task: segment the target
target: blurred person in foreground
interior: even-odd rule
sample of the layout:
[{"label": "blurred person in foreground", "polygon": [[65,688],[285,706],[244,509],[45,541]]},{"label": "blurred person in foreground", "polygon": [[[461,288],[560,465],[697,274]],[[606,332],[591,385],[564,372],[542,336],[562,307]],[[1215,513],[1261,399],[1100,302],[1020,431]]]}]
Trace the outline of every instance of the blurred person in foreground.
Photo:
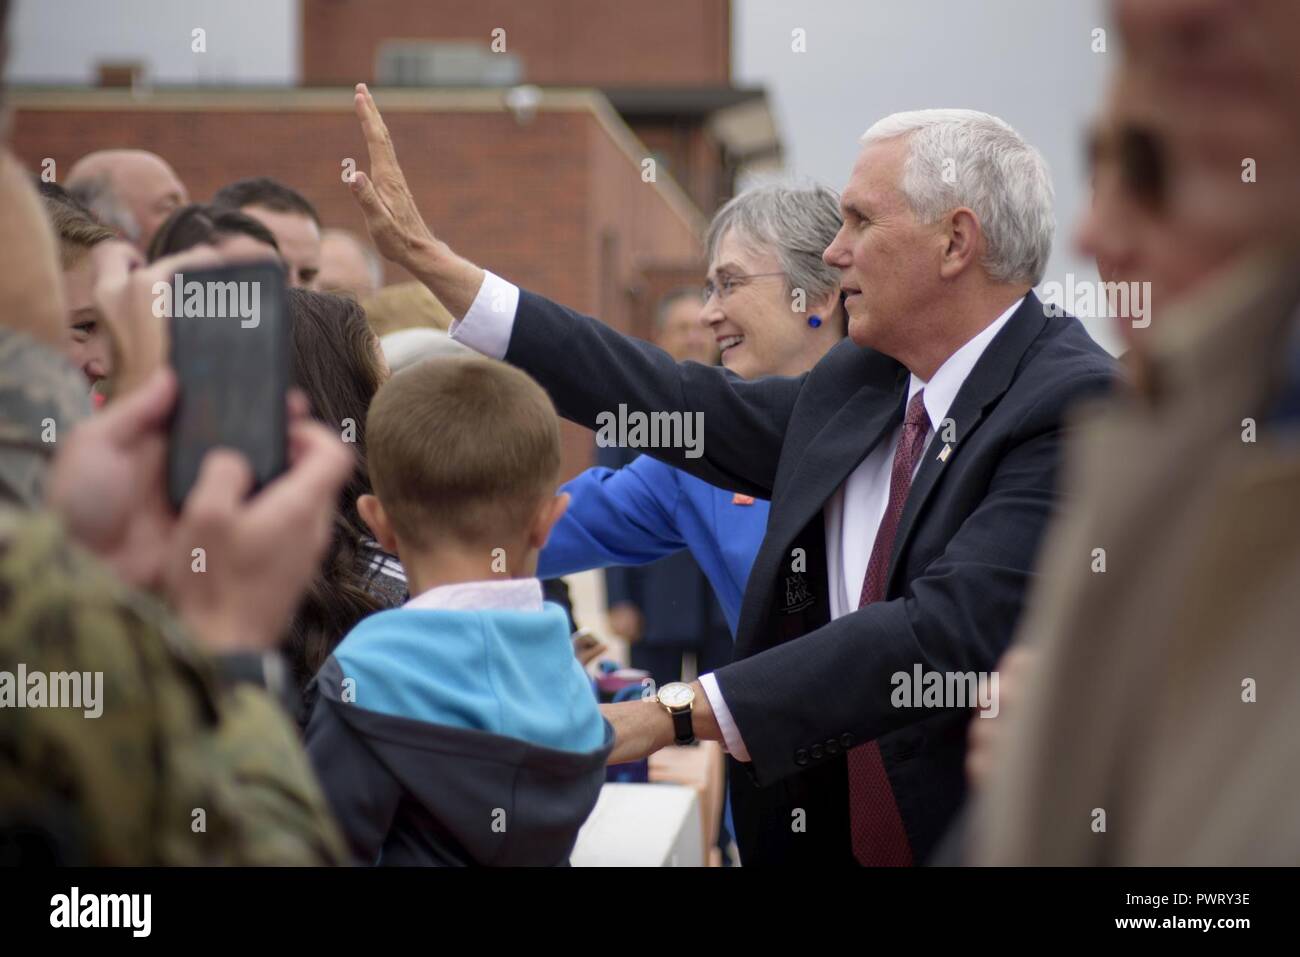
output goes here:
[{"label": "blurred person in foreground", "polygon": [[[1247,248],[1241,237],[1212,230],[1175,229],[1170,208],[1166,147],[1152,103],[1132,87],[1132,73],[1120,73],[1111,84],[1104,111],[1087,136],[1087,156],[1091,173],[1092,201],[1077,226],[1074,241],[1080,254],[1095,259],[1102,282],[1128,287],[1115,298],[1121,304],[1140,296],[1153,307],[1142,317],[1115,315],[1119,332],[1129,349],[1123,359],[1127,380],[1139,394],[1149,390],[1146,335],[1151,323],[1206,285]],[[973,786],[982,783],[1018,701],[1024,677],[1035,659],[1032,641],[1014,644],[1000,666],[998,711],[972,722],[967,765]]]},{"label": "blurred person in foreground", "polygon": [[[82,675],[86,707],[6,707],[0,717],[0,842],[22,860],[88,864],[329,863],[341,859],[336,832],[290,726],[271,697],[243,677],[278,641],[326,538],[333,500],[346,472],[347,456],[327,431],[306,421],[301,403],[291,411],[292,469],[245,503],[252,476],[244,459],[214,451],[179,516],[172,514],[164,489],[166,421],[177,391],[172,374],[161,370],[94,419],[85,421],[85,384],[72,365],[22,331],[0,330],[0,626],[0,669],[13,674],[21,662],[30,686],[10,691],[30,697],[31,675]],[[161,271],[126,272],[129,254],[106,243],[96,250],[98,308],[111,322],[125,310],[147,310]],[[216,265],[210,253],[159,263],[163,270]],[[209,555],[206,575],[192,574],[189,555],[198,542]],[[0,273],[0,306],[8,301],[9,275]],[[290,536],[302,546],[291,551],[273,547]]]},{"label": "blurred person in foreground", "polygon": [[[30,696],[59,673],[81,679],[81,707],[7,707],[0,710],[0,855],[11,861],[75,864],[331,863],[343,858],[338,833],[290,725],[269,696],[247,683],[223,687],[222,675],[275,646],[327,537],[332,505],[349,466],[340,442],[306,419],[300,400],[290,408],[291,468],[264,491],[245,501],[252,474],[242,457],[212,452],[180,515],[173,515],[164,490],[165,424],[177,391],[173,375],[163,369],[91,420],[83,375],[59,353],[66,323],[55,242],[35,192],[5,144],[0,146],[0,242],[9,253],[0,261],[0,670],[8,679],[25,670],[27,687],[6,680],[4,694]],[[152,284],[171,270],[217,264],[217,254],[205,251],[129,272],[137,254],[108,241],[95,247],[96,305],[107,323],[129,325],[123,314],[149,315]],[[190,573],[191,550],[200,541],[209,552],[207,574]],[[9,4],[0,0],[0,50]],[[291,537],[303,547],[290,551],[271,546]]]},{"label": "blurred person in foreground", "polygon": [[173,210],[189,202],[188,192],[171,167],[162,157],[148,151],[136,149],[109,149],[89,153],[76,162],[69,172],[66,184],[70,196],[87,209],[101,222],[142,252],[146,250],[157,229]]},{"label": "blurred person in foreground", "polygon": [[291,187],[267,177],[254,177],[236,181],[218,190],[212,200],[212,206],[241,212],[261,222],[274,236],[287,271],[289,286],[314,289],[321,264],[321,229],[319,215],[311,202]]},{"label": "blurred person in foreground", "polygon": [[[1233,865],[1293,864],[1300,854],[1300,648],[1293,631],[1300,613],[1300,286],[1300,205],[1294,171],[1300,167],[1300,17],[1282,0],[1123,0],[1114,6],[1126,40],[1115,113],[1120,137],[1142,137],[1139,162],[1130,157],[1123,218],[1101,200],[1080,235],[1084,248],[1124,270],[1165,290],[1155,323],[1130,335],[1133,388],[1086,413],[1067,454],[1066,488],[1075,505],[1052,531],[1016,647],[1017,700],[984,763],[966,857],[976,864]],[[1125,165],[1103,155],[1098,164],[1098,190]],[[1259,156],[1260,177],[1249,177],[1242,159]]]}]

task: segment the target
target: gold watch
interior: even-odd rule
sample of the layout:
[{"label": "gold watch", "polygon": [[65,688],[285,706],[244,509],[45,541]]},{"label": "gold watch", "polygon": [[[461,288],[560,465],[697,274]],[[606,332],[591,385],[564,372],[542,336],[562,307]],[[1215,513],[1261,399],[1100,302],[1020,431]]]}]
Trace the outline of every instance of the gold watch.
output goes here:
[{"label": "gold watch", "polygon": [[675,733],[674,743],[680,746],[694,744],[696,740],[693,729],[692,713],[695,693],[689,685],[681,682],[672,682],[660,687],[656,698],[672,717]]}]

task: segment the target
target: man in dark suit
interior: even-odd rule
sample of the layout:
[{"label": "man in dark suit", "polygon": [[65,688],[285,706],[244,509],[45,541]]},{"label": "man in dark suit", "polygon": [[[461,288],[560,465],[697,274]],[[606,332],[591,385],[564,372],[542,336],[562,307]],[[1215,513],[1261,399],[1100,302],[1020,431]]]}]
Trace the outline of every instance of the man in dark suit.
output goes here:
[{"label": "man in dark suit", "polygon": [[[991,671],[1015,628],[1043,529],[1053,510],[1064,411],[1077,397],[1106,388],[1114,363],[1071,317],[1051,317],[1030,291],[1046,267],[1054,224],[1050,181],[1042,158],[1000,119],[966,110],[893,115],[871,127],[842,199],[844,227],[823,256],[841,270],[850,336],[804,376],[744,381],[717,369],[683,362],[478,269],[435,238],[419,217],[372,99],[362,86],[356,104],[371,153],[374,182],[361,173],[352,184],[378,248],[422,278],[461,321],[452,334],[482,352],[519,364],[546,386],[563,415],[589,427],[620,406],[633,413],[703,413],[703,446],[645,449],[706,481],[772,500],[767,535],[748,582],[733,662],[694,684],[694,734],[725,741],[729,754],[734,819],[743,862],[903,864],[924,861],[964,797],[963,755],[970,707],[955,680]],[[648,700],[606,710],[620,739],[613,760],[624,760],[673,743],[676,723],[660,703]],[[938,676],[943,695],[897,694],[913,676]]]}]

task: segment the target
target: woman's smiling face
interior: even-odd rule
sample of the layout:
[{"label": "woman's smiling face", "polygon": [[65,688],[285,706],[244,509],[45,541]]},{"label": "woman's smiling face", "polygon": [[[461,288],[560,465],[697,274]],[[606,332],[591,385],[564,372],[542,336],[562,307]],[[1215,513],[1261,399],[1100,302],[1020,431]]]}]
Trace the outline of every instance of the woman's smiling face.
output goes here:
[{"label": "woman's smiling face", "polygon": [[792,308],[795,304],[775,252],[743,241],[730,229],[719,241],[707,278],[714,290],[703,307],[701,318],[709,327],[721,350],[721,362],[727,368],[746,379],[776,374],[793,374],[804,369],[793,367],[802,358],[808,329],[804,315]]}]

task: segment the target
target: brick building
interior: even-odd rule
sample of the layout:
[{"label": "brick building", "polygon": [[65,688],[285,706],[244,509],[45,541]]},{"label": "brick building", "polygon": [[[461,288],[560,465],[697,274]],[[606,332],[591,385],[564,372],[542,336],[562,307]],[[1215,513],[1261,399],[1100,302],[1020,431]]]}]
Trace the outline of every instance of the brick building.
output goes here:
[{"label": "brick building", "polygon": [[[388,0],[379,4],[356,0],[302,0],[302,83],[307,86],[335,86],[356,83],[455,86],[535,84],[544,87],[592,87],[601,91],[664,168],[668,169],[701,209],[709,213],[733,195],[736,172],[744,165],[780,156],[763,91],[735,89],[731,83],[731,0],[658,0],[654,3],[610,2],[606,0],[546,0],[524,3],[513,0]],[[747,129],[759,131],[757,144],[735,131],[738,119]]]}]

